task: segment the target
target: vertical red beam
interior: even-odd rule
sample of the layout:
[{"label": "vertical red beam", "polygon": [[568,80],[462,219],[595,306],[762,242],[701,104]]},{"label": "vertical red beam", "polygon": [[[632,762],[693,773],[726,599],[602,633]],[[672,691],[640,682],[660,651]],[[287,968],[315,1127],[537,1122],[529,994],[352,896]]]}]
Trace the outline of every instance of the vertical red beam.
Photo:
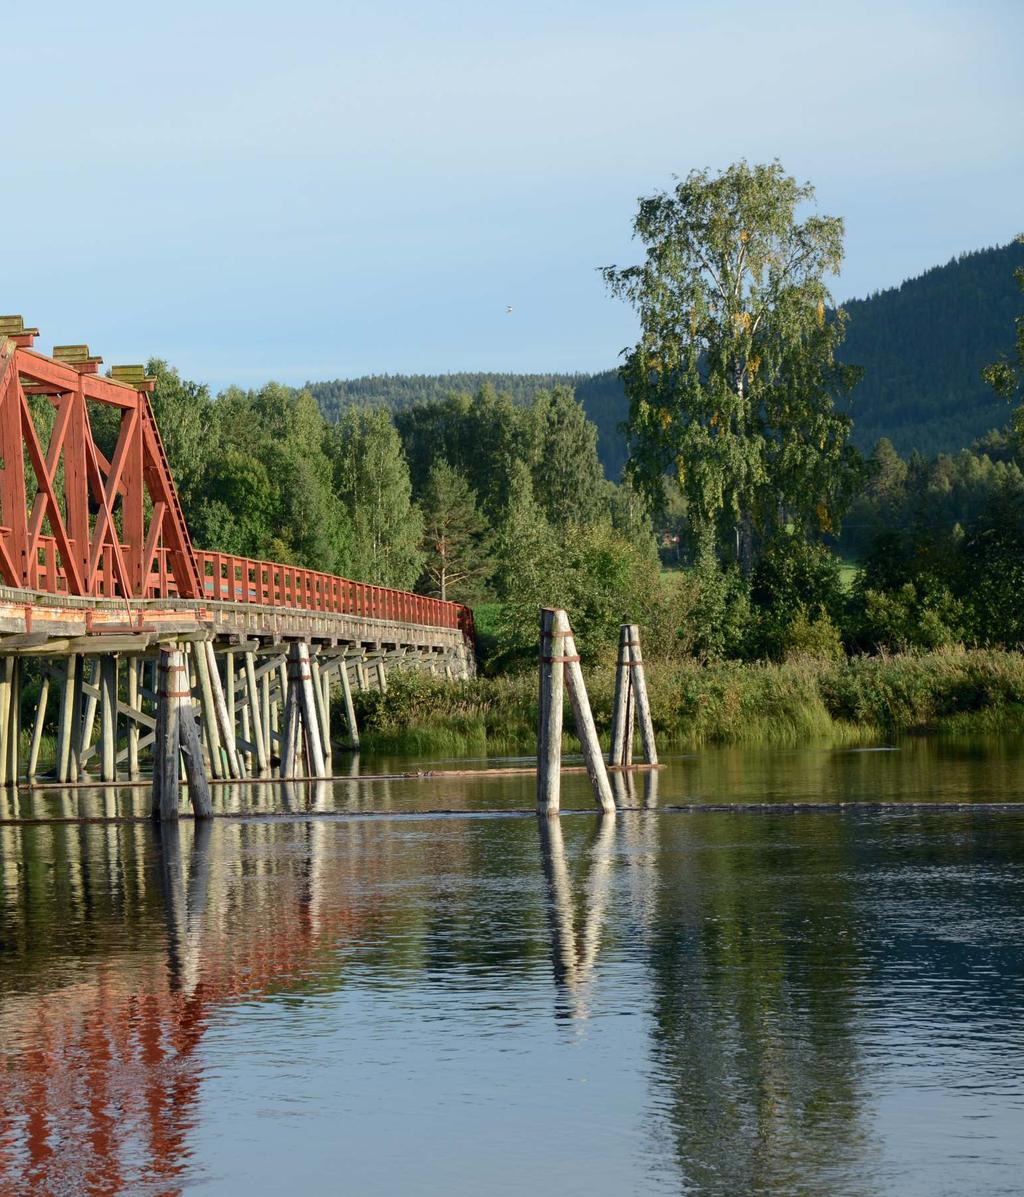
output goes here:
[{"label": "vertical red beam", "polygon": [[66,524],[72,544],[72,551],[81,577],[84,595],[94,593],[93,579],[89,575],[90,534],[88,500],[87,449],[86,439],[88,435],[84,396],[80,388],[70,400],[69,420],[63,455],[66,511]]},{"label": "vertical red beam", "polygon": [[[124,489],[122,497],[122,531],[127,569],[132,591],[131,598],[144,596],[145,579],[142,577],[146,534],[144,515],[143,440],[141,419],[137,419],[127,447],[122,479]],[[131,412],[124,411],[121,420],[122,433],[131,418]]]},{"label": "vertical red beam", "polygon": [[6,371],[7,381],[0,392],[0,451],[4,467],[0,474],[0,521],[9,528],[8,547],[18,586],[27,584],[27,516],[23,446],[21,432],[21,406],[20,385],[16,369]]}]

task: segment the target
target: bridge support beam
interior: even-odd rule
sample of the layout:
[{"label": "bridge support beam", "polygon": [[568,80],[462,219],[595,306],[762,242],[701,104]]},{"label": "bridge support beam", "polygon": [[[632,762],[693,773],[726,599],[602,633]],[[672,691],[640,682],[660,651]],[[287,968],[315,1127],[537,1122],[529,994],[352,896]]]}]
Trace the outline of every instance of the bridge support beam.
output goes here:
[{"label": "bridge support beam", "polygon": [[[470,675],[471,664],[461,641],[415,630],[403,640],[403,628],[366,627],[350,638],[321,636],[283,638],[271,630],[193,629],[167,636],[145,625],[143,613],[130,627],[108,623],[93,634],[74,636],[0,630],[0,785],[13,785],[23,778],[113,785],[170,767],[163,757],[170,729],[158,726],[159,662],[169,643],[181,656],[183,671],[177,681],[191,691],[189,704],[178,703],[178,742],[186,767],[206,757],[204,777],[228,780],[272,776],[329,778],[333,768],[333,706],[342,710],[344,731],[338,722],[339,743],[358,752],[360,743],[354,687],[386,690],[392,669],[421,671],[456,679]],[[181,725],[186,704],[195,724],[199,748],[186,750]],[[28,708],[21,691],[38,696],[38,705]],[[21,746],[22,726],[29,729],[27,757]]]}]

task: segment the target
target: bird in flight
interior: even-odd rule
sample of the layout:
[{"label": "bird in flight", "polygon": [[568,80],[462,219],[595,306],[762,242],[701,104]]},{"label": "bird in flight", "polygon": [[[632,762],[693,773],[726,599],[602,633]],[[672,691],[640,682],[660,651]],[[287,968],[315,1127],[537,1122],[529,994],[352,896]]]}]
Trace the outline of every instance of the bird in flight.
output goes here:
[{"label": "bird in flight", "polygon": [[513,314],[512,313],[513,309],[512,305],[507,305],[505,310],[506,314],[507,315]]}]

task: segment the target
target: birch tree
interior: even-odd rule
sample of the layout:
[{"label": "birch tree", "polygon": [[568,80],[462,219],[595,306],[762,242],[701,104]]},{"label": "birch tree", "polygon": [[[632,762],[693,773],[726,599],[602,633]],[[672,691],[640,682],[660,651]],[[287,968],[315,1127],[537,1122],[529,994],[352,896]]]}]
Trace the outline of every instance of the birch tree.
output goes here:
[{"label": "birch tree", "polygon": [[836,362],[835,351],[844,336],[844,313],[832,312],[826,278],[839,270],[843,255],[843,222],[836,217],[797,213],[814,199],[814,188],[787,176],[779,163],[752,166],[740,161],[718,175],[695,170],[669,191],[641,199],[633,229],[646,254],[639,265],[605,268],[602,273],[612,292],[634,305],[640,320],[640,341],[626,352],[621,372],[629,399],[630,475],[654,497],[667,471],[683,493],[698,552],[736,560],[748,574],[758,545],[780,528],[811,535],[834,530],[856,484],[858,454],[847,444],[852,420],[835,409],[835,400],[854,384],[857,372]]}]

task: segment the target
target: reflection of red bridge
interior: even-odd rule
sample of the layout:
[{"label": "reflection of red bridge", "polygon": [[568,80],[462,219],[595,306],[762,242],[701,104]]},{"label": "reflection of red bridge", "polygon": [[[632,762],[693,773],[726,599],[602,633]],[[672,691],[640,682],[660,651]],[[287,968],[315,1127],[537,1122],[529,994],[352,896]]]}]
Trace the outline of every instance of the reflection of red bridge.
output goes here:
[{"label": "reflection of red bridge", "polygon": [[[348,684],[366,684],[366,665],[381,686],[386,665],[399,663],[465,677],[473,668],[473,619],[469,608],[424,596],[365,584],[303,568],[194,549],[149,400],[153,385],[141,366],[116,367],[104,378],[86,346],[58,347],[49,358],[32,349],[36,333],[16,317],[0,317],[0,661],[0,782],[15,780],[21,724],[18,659],[27,655],[73,662],[76,656],[102,657],[114,674],[89,680],[72,668],[51,676],[79,709],[58,750],[57,777],[70,780],[91,756],[92,720],[83,741],[81,703],[101,701],[99,739],[117,741],[119,716],[144,736],[153,719],[138,692],[144,689],[140,661],[159,639],[210,639],[220,660],[211,691],[204,685],[196,698],[219,703],[221,689],[237,694],[216,737],[206,719],[207,745],[214,772],[235,775],[236,739],[246,740],[245,755],[262,763],[274,753],[271,707],[284,693],[257,693],[261,670],[272,675],[283,638],[307,643],[326,676]],[[131,660],[123,691],[116,671],[118,654]],[[130,734],[120,759],[136,770]],[[110,756],[101,754],[104,780],[113,780]]]},{"label": "reflection of red bridge", "polygon": [[[73,981],[63,987],[6,998],[0,1010],[0,1193],[5,1197],[35,1197],[59,1193],[176,1193],[189,1159],[188,1138],[195,1122],[204,1069],[197,1052],[210,1019],[224,1006],[303,984],[316,970],[317,959],[357,932],[361,922],[343,901],[326,902],[314,857],[288,856],[289,868],[259,887],[255,902],[233,903],[225,890],[240,880],[215,866],[212,879],[206,848],[192,865],[191,893],[186,892],[180,860],[164,840],[163,895],[167,932],[151,949],[100,958],[75,967]],[[308,832],[296,824],[266,826],[267,838]],[[195,891],[211,887],[210,900],[194,905]],[[226,910],[237,905],[238,915],[228,919]],[[179,834],[174,826],[164,836]]]}]

